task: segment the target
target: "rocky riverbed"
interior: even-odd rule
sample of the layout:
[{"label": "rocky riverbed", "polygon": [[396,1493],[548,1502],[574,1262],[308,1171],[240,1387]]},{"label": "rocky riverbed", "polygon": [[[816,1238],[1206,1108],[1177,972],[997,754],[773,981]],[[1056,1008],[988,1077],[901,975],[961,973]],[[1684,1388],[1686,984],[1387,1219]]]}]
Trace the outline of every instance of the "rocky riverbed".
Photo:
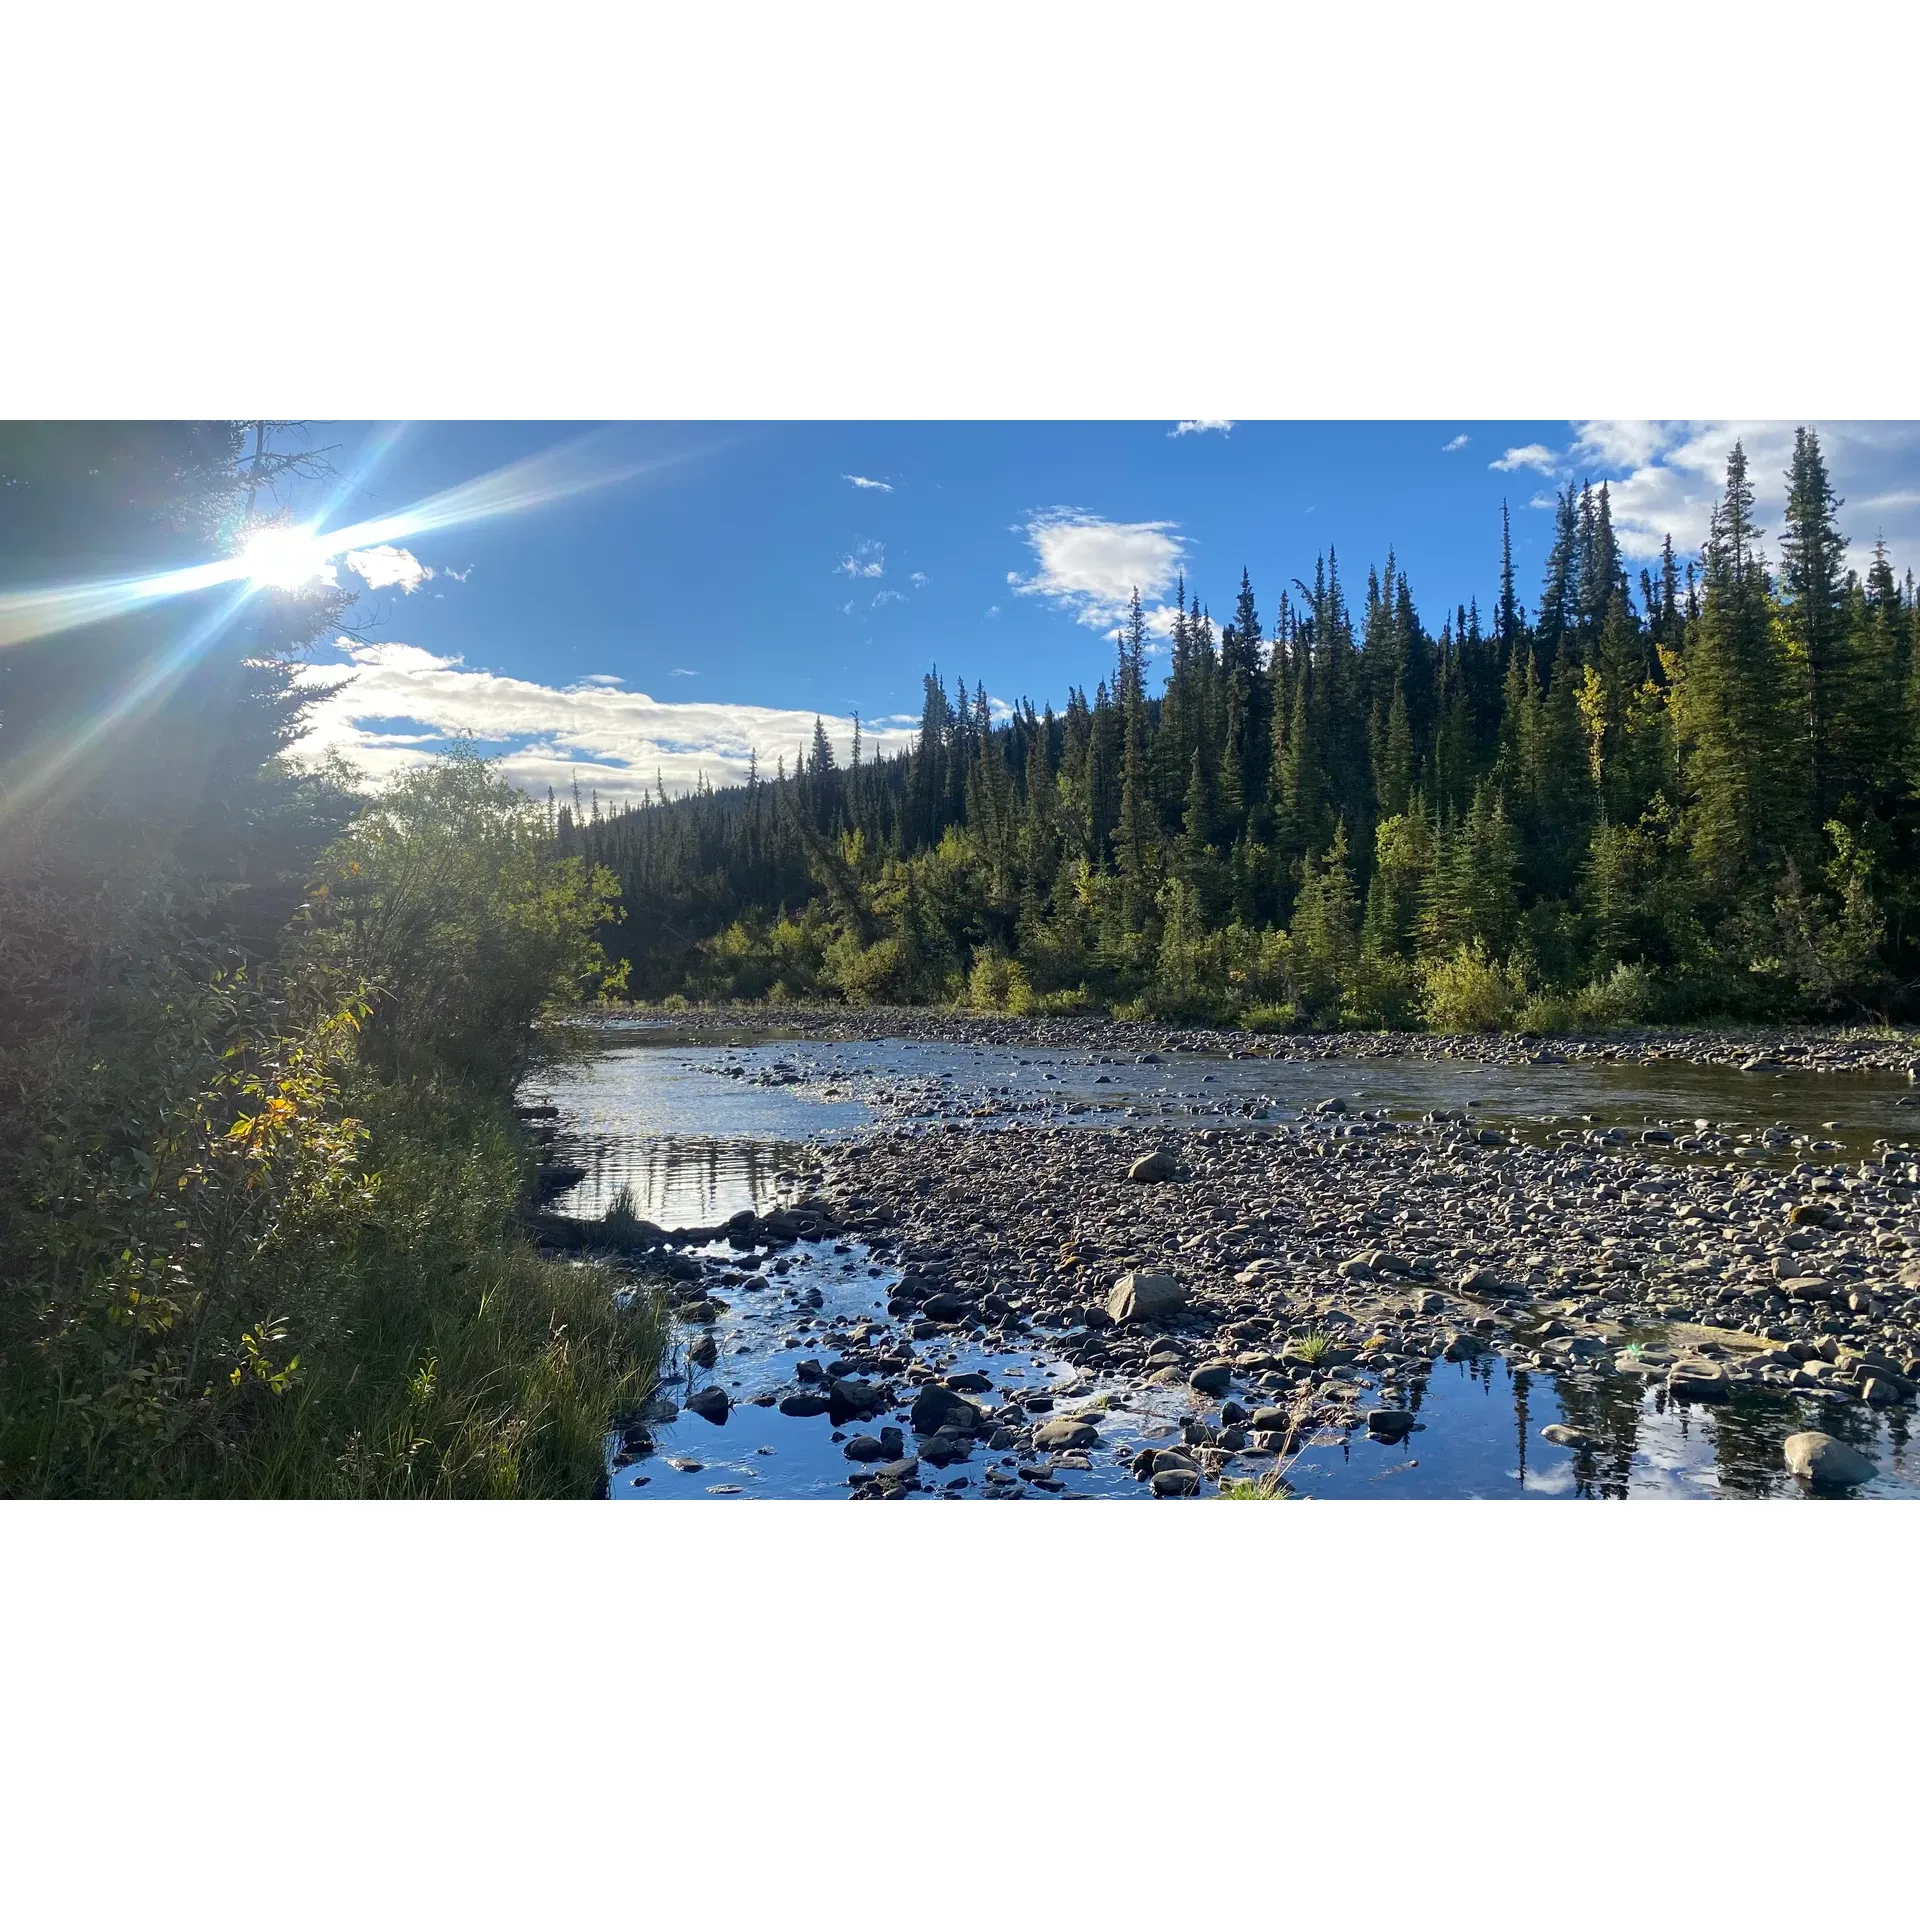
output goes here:
[{"label": "rocky riverbed", "polygon": [[[814,1145],[785,1175],[784,1202],[673,1232],[637,1225],[617,1256],[672,1293],[687,1333],[667,1396],[621,1438],[614,1474],[644,1481],[661,1420],[761,1418],[767,1454],[804,1426],[822,1491],[828,1474],[855,1497],[904,1497],[915,1489],[1011,1495],[1088,1490],[1187,1495],[1250,1482],[1271,1493],[1311,1487],[1318,1448],[1399,1448],[1410,1466],[1451,1380],[1514,1382],[1525,1464],[1528,1381],[1551,1387],[1558,1417],[1532,1431],[1533,1452],[1623,1491],[1640,1421],[1654,1415],[1765,1436],[1746,1491],[1882,1481],[1874,1458],[1902,1457],[1920,1364],[1920,1151],[1893,1137],[1843,1158],[1782,1121],[1745,1128],[1561,1126],[1528,1141],[1460,1107],[1399,1118],[1340,1097],[1218,1125],[1120,1125],[1032,1075],[1009,1106],[945,1086],[863,1089],[879,1125]],[[1886,1041],[1774,1037],[1719,1064],[1794,1059],[1782,1069],[1891,1067]],[[1645,1040],[1703,1065],[1719,1035]],[[1012,1042],[1023,1065],[1060,1041],[1029,1025]],[[772,1068],[716,1053],[706,1069],[749,1079]],[[551,1231],[577,1249],[595,1244],[590,1222]],[[792,1070],[797,1092],[842,1063]]]}]

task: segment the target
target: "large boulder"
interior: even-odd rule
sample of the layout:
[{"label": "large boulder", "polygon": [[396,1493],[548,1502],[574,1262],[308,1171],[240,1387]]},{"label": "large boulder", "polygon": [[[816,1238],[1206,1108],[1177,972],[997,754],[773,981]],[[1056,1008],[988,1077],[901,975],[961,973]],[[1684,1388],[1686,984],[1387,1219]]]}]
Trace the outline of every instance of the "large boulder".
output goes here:
[{"label": "large boulder", "polygon": [[1823,1432],[1805,1431],[1790,1436],[1784,1446],[1785,1463],[1795,1476],[1817,1487],[1849,1487],[1862,1484],[1876,1477],[1877,1470],[1873,1462],[1847,1443]]},{"label": "large boulder", "polygon": [[1125,1277],[1112,1289],[1104,1305],[1116,1323],[1154,1319],[1180,1311],[1187,1303],[1186,1292],[1174,1275],[1163,1270],[1140,1270]]},{"label": "large boulder", "polygon": [[1387,1407],[1375,1407],[1367,1413],[1366,1430],[1369,1437],[1385,1442],[1397,1441],[1410,1432],[1415,1423],[1415,1417],[1409,1410]]},{"label": "large boulder", "polygon": [[1181,1170],[1179,1161],[1173,1154],[1164,1150],[1156,1150],[1138,1158],[1130,1165],[1126,1178],[1135,1183],[1151,1183],[1178,1179]]},{"label": "large boulder", "polygon": [[688,1396],[685,1404],[687,1410],[716,1424],[726,1424],[732,1402],[725,1390],[717,1386],[711,1386]]}]

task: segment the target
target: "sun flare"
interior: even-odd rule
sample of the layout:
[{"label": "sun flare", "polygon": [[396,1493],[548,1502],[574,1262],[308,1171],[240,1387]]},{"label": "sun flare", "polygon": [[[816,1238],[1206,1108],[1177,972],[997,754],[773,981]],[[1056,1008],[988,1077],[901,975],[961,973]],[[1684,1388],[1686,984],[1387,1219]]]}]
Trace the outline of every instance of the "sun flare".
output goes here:
[{"label": "sun flare", "polygon": [[314,537],[311,529],[295,527],[267,527],[256,530],[245,541],[238,558],[250,582],[257,588],[275,588],[293,592],[317,581],[330,580],[333,573],[329,549]]}]

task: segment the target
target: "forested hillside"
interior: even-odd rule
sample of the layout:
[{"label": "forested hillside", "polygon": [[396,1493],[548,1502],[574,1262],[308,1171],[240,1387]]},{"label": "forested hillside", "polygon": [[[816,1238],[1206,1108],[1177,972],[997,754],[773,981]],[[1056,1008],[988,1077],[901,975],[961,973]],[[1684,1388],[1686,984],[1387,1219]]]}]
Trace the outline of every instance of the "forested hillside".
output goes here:
[{"label": "forested hillside", "polygon": [[1264,607],[1247,573],[1223,624],[1182,587],[1162,686],[1137,598],[1109,681],[994,721],[986,689],[928,676],[918,744],[900,756],[838,764],[822,729],[805,767],[602,816],[557,809],[560,842],[617,876],[630,912],[613,939],[641,996],[957,999],[1014,1010],[1098,1005],[1250,1025],[1608,1026],[1711,1015],[1853,1017],[1908,1008],[1920,966],[1920,605],[1883,550],[1850,556],[1816,434],[1797,434],[1777,570],[1770,564],[1743,450],[1734,449],[1704,550],[1628,576],[1603,485],[1566,488],[1538,597],[1524,605],[1504,524],[1495,591],[1430,621],[1390,553],[1354,593],[1331,550]]}]

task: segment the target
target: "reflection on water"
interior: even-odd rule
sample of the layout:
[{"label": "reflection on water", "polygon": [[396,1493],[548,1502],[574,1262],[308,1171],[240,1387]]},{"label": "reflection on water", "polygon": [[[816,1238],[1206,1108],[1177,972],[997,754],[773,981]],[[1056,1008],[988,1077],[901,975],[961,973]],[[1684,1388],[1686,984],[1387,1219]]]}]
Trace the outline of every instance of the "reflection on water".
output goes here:
[{"label": "reflection on water", "polygon": [[[1759,1390],[1737,1389],[1724,1404],[1691,1404],[1627,1378],[1551,1376],[1484,1356],[1468,1363],[1436,1363],[1428,1386],[1409,1398],[1423,1426],[1389,1448],[1364,1438],[1307,1448],[1287,1477],[1302,1494],[1339,1498],[1797,1498],[1807,1493],[1784,1467],[1783,1444],[1792,1433],[1815,1426],[1844,1440],[1876,1462],[1878,1479],[1833,1498],[1920,1499],[1920,1459],[1913,1453],[1910,1412],[1902,1406],[1883,1412],[1852,1401],[1816,1402]],[[1565,1448],[1542,1439],[1541,1428],[1556,1423],[1594,1436],[1588,1448]]]},{"label": "reflection on water", "polygon": [[556,1209],[582,1217],[600,1217],[623,1186],[629,1189],[639,1216],[667,1228],[715,1223],[747,1207],[762,1210],[775,1203],[781,1177],[794,1175],[806,1156],[797,1142],[704,1138],[671,1135],[652,1138],[584,1135],[562,1139],[566,1156],[586,1177],[555,1201]]}]

